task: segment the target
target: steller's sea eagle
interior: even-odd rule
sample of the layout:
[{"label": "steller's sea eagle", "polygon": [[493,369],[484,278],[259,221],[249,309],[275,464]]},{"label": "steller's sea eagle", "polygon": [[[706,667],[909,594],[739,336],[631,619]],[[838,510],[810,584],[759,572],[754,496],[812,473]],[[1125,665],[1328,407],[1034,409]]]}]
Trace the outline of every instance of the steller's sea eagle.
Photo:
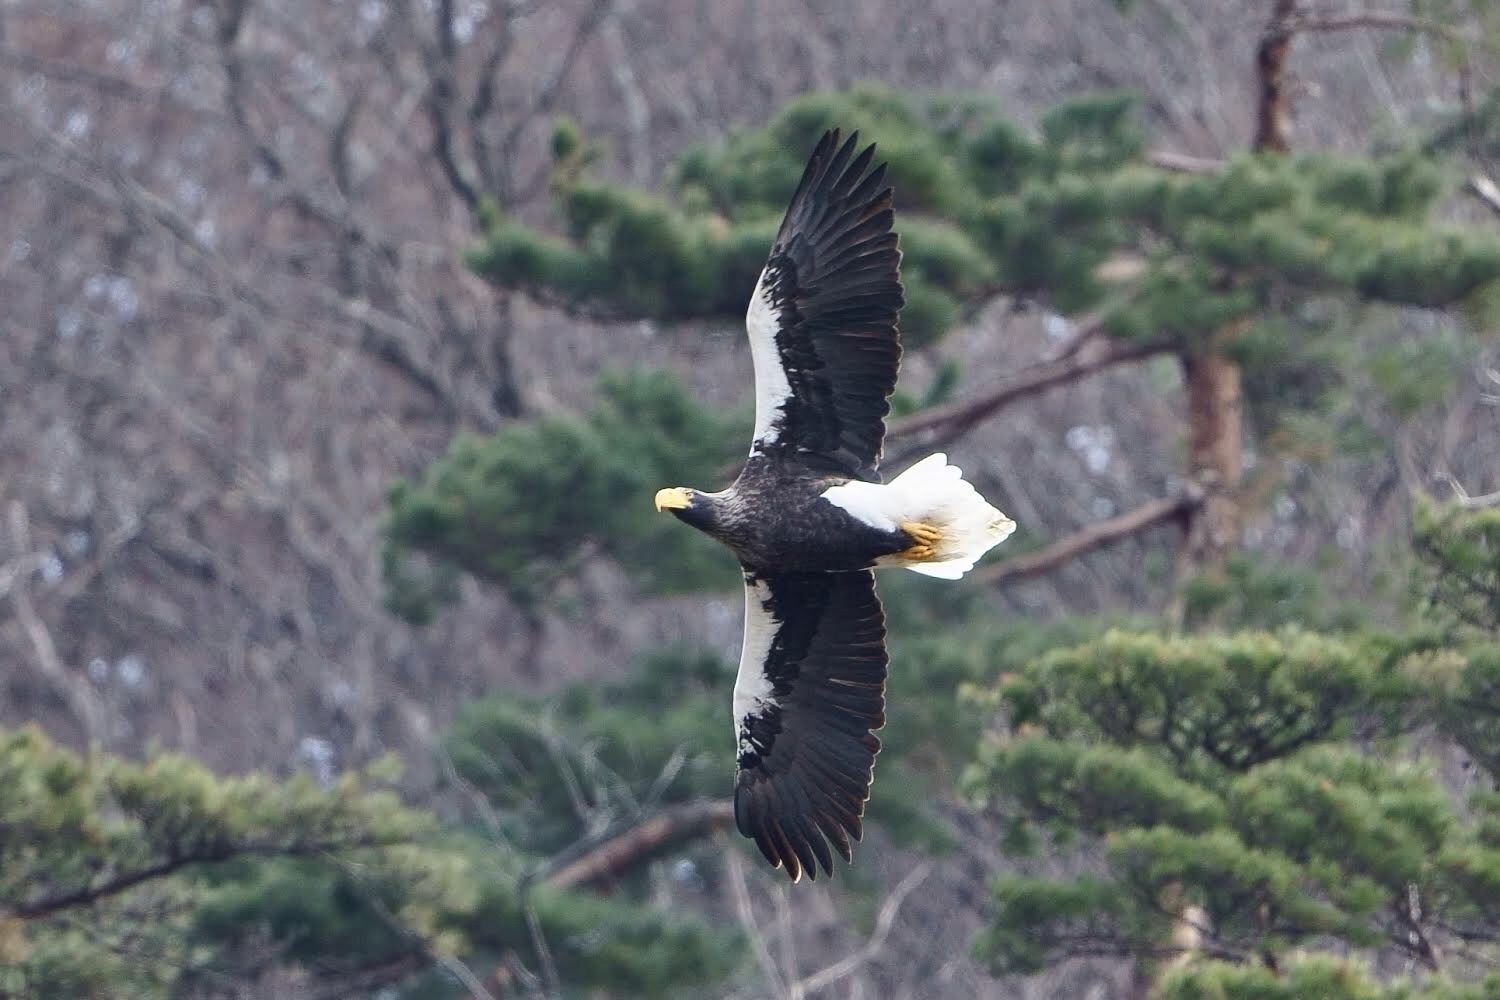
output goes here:
[{"label": "steller's sea eagle", "polygon": [[679,487],[658,491],[655,506],[728,545],[741,562],[746,593],[743,646],[733,698],[738,770],[734,802],[737,827],[794,880],[833,870],[830,846],[849,861],[851,840],[859,840],[884,718],[885,625],[871,569],[890,565],[956,580],[1015,529],[1014,522],[984,500],[942,454],[932,454],[883,486],[878,471],[884,427],[902,353],[896,319],[904,301],[890,187],[884,184],[885,164],[872,168],[873,144],[855,156],[857,132],[841,145],[835,129],[823,135],[806,166],[750,302],[746,320],[755,373],[756,407],[753,445],[743,470],[731,486],[717,494]]}]

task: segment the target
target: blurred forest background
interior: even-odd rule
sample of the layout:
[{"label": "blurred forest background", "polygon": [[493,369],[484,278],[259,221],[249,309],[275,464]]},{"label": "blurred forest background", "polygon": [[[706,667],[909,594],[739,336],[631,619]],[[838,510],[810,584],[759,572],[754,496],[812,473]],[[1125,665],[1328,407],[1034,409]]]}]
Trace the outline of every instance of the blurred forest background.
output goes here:
[{"label": "blurred forest background", "polygon": [[[1500,995],[1500,6],[1483,0],[961,0],[730,4],[701,0],[8,0],[0,20],[0,997],[147,997],[1326,998],[1468,1000]],[[945,448],[1021,530],[960,585],[887,574],[881,585],[892,627],[890,705],[864,844],[833,880],[790,886],[732,834],[730,696],[742,601],[730,558],[649,505],[661,484],[727,482],[748,440],[751,370],[740,319],[780,213],[817,133],[859,127],[891,163],[907,278],[906,353],[885,466]]]}]

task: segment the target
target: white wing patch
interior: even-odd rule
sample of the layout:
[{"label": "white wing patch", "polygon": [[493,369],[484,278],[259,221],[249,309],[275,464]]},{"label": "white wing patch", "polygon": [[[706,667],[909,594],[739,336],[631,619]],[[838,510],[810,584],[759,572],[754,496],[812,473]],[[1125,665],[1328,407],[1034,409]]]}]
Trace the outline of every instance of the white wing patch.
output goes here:
[{"label": "white wing patch", "polygon": [[765,668],[779,624],[767,609],[771,596],[770,586],[763,581],[747,579],[743,646],[732,701],[737,751],[742,750],[741,737],[744,720],[748,716],[760,713],[766,705],[775,705],[772,685]]},{"label": "white wing patch", "polygon": [[830,487],[821,494],[822,499],[842,509],[858,520],[879,530],[888,531],[896,529],[900,520],[909,517],[904,495],[886,485],[852,480],[846,483]]},{"label": "white wing patch", "polygon": [[751,348],[755,376],[756,410],[752,454],[763,444],[771,444],[777,440],[779,432],[776,422],[792,392],[776,343],[776,336],[780,327],[780,317],[771,298],[768,283],[770,268],[763,271],[751,298],[746,317],[746,326]]}]

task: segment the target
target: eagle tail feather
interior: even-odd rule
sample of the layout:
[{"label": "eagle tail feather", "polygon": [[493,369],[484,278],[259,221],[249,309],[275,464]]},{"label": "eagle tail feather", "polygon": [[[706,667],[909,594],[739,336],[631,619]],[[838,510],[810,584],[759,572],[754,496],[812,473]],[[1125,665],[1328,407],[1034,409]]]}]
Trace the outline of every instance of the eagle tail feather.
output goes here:
[{"label": "eagle tail feather", "polygon": [[972,568],[983,555],[1015,531],[1015,522],[985,500],[957,467],[949,464],[944,453],[936,453],[918,462],[885,486],[890,498],[902,513],[896,520],[903,525],[912,524],[919,534],[932,536],[930,541],[917,546],[910,552],[888,557],[886,564],[900,566],[925,575],[947,579],[959,579]]}]

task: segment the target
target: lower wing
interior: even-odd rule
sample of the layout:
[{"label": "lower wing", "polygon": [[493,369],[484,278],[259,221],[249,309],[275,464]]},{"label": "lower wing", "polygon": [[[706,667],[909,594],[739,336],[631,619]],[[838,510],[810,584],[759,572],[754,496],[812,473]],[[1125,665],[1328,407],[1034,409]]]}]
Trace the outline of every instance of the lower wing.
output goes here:
[{"label": "lower wing", "polygon": [[739,761],[734,810],[739,831],[753,839],[768,860],[797,880],[803,871],[815,879],[818,867],[832,874],[832,849],[850,861],[850,841],[862,837],[861,820],[880,743],[874,732],[884,724],[884,685],[888,664],[883,613],[870,572],[760,574],[746,570],[745,638],[733,700]]}]

